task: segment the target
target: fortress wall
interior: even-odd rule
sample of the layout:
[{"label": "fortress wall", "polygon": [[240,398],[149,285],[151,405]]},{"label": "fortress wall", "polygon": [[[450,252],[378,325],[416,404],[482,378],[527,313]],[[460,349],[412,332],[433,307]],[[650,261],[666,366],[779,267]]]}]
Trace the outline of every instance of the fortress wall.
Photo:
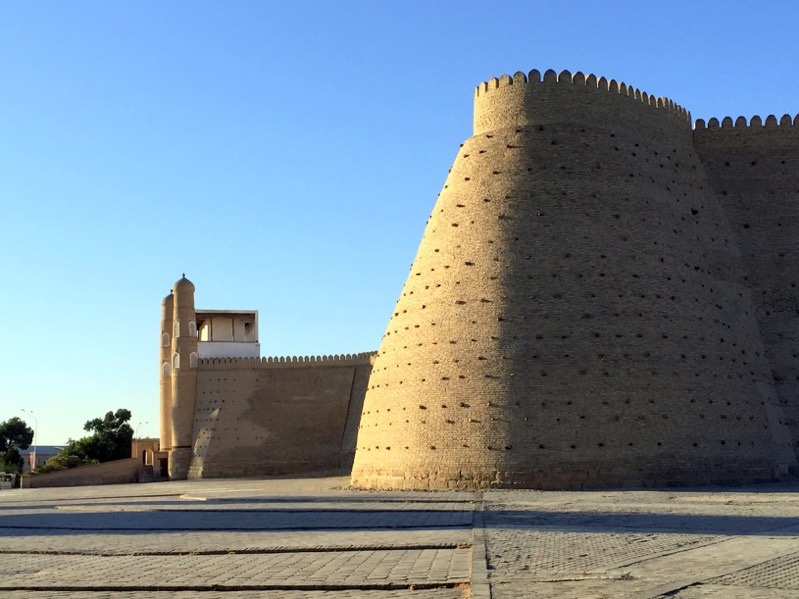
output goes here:
[{"label": "fortress wall", "polygon": [[652,111],[658,111],[660,122],[672,128],[686,130],[691,114],[668,98],[657,98],[626,84],[577,72],[573,76],[568,70],[558,74],[550,70],[541,75],[536,69],[527,74],[518,71],[513,77],[504,74],[500,79],[493,78],[475,88],[474,109],[474,135],[517,126],[529,126],[547,123],[604,123],[633,128],[640,124],[651,130],[657,121],[650,118]]},{"label": "fortress wall", "polygon": [[331,365],[340,366],[353,365],[357,366],[370,362],[375,356],[375,352],[364,352],[353,354],[342,354],[318,356],[287,356],[240,358],[211,358],[201,359],[199,363],[206,368],[257,368],[261,369],[276,368],[305,368],[316,365],[327,366]]},{"label": "fortress wall", "polygon": [[357,445],[357,437],[365,396],[367,390],[372,368],[370,363],[368,367],[364,366],[356,367],[351,389],[349,402],[341,444],[340,455],[340,468],[348,473],[351,472]]},{"label": "fortress wall", "polygon": [[200,361],[194,428],[193,458],[189,478],[259,476],[337,470],[351,465],[355,440],[350,431],[357,429],[366,381],[371,369],[371,354],[359,354],[323,359],[215,359]]},{"label": "fortress wall", "polygon": [[711,119],[706,126],[703,121],[698,121],[694,134],[695,147],[703,162],[712,187],[730,222],[733,236],[740,248],[747,275],[747,285],[751,287],[759,325],[773,373],[776,388],[792,434],[795,446],[799,446],[799,240],[796,233],[799,222],[799,118],[786,115],[779,120],[772,115],[763,120],[759,117],[731,119]]},{"label": "fortress wall", "polygon": [[353,485],[371,488],[426,488],[512,486],[557,488],[738,482],[770,479],[795,463],[774,394],[737,249],[695,153],[686,112],[649,105],[628,96],[547,82],[526,89],[516,108],[503,97],[495,112],[477,93],[474,136],[463,144],[428,222],[416,257],[381,344],[365,399],[352,478]]}]

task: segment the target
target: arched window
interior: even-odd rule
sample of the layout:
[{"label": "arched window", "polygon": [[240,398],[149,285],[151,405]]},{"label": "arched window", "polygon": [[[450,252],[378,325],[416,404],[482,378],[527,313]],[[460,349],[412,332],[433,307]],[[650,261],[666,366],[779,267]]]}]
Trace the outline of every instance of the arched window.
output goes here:
[{"label": "arched window", "polygon": [[174,353],[172,359],[172,368],[176,370],[180,368],[180,354],[178,353]]},{"label": "arched window", "polygon": [[170,365],[168,361],[164,361],[162,365],[162,376],[166,378],[170,375]]},{"label": "arched window", "polygon": [[198,365],[198,353],[193,351],[190,355],[190,367],[195,369]]},{"label": "arched window", "polygon": [[167,332],[163,332],[162,337],[162,346],[167,348],[170,344],[170,340],[169,335]]},{"label": "arched window", "polygon": [[180,336],[180,324],[178,320],[177,319],[174,323],[173,328],[173,336],[177,338],[178,337]]},{"label": "arched window", "polygon": [[197,331],[196,324],[194,321],[190,321],[188,325],[189,335],[189,336],[194,337],[198,336],[197,335]]}]

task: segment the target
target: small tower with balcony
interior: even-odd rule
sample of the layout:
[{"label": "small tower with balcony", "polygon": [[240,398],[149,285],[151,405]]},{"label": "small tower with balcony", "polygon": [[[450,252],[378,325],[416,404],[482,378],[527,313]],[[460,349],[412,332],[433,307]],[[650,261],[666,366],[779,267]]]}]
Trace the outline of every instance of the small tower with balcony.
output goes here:
[{"label": "small tower with balcony", "polygon": [[196,310],[194,306],[195,287],[184,275],[173,287],[172,291],[162,302],[160,349],[160,448],[159,456],[160,470],[174,480],[186,479],[193,453],[194,431],[194,414],[197,391],[197,377],[201,359],[222,358],[260,358],[260,347],[258,333],[258,312],[253,310]]},{"label": "small tower with balcony", "polygon": [[199,358],[255,358],[260,357],[260,346],[258,334],[258,311],[220,310],[204,310],[196,312],[196,321],[199,335],[198,344],[198,350]]}]

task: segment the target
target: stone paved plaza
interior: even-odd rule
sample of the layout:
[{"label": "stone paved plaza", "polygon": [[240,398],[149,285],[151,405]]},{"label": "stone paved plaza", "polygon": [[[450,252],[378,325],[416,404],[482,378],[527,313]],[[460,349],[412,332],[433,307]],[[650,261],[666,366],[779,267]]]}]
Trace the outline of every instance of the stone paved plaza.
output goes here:
[{"label": "stone paved plaza", "polygon": [[652,491],[567,492],[508,491],[464,492],[366,492],[347,489],[347,477],[256,480],[211,480],[130,485],[0,491],[0,595],[5,599],[143,598],[268,599],[431,598],[568,598],[591,599],[626,597],[641,599],[751,598],[782,599],[799,597],[799,485]]}]

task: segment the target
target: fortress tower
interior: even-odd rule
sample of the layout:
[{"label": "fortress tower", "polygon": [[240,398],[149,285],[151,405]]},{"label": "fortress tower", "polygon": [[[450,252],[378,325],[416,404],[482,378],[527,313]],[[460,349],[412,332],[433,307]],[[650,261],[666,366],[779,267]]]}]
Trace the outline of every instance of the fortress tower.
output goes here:
[{"label": "fortress tower", "polygon": [[318,356],[260,357],[258,312],[254,310],[196,310],[194,301],[195,287],[184,275],[162,303],[160,342],[160,447],[166,456],[160,470],[171,479],[274,475],[349,470],[354,456],[357,428],[373,358],[373,353]]},{"label": "fortress tower", "polygon": [[[765,317],[765,307],[754,307],[748,265],[758,266],[757,259],[742,259],[739,243],[719,199],[724,187],[700,158],[716,151],[705,146],[698,154],[689,114],[669,99],[656,98],[615,81],[578,74],[533,71],[490,80],[475,91],[474,135],[462,145],[425,229],[416,258],[382,340],[365,399],[352,476],[353,485],[369,488],[464,488],[508,486],[554,489],[772,480],[797,466],[783,411],[792,400],[778,398],[758,323],[773,328],[786,320]],[[787,340],[778,353],[791,376],[796,367],[787,365]]]},{"label": "fortress tower", "polygon": [[199,359],[197,349],[198,342],[194,303],[194,286],[184,275],[174,286],[171,294],[164,299],[162,304],[161,383],[161,450],[168,453],[168,471],[170,479],[186,479],[192,458],[192,440],[197,381],[197,371]]},{"label": "fortress tower", "polygon": [[172,384],[172,348],[174,297],[171,289],[169,295],[164,298],[162,302],[160,357],[160,364],[159,381],[160,385],[159,422],[160,450],[168,454],[172,447],[171,436]]}]

